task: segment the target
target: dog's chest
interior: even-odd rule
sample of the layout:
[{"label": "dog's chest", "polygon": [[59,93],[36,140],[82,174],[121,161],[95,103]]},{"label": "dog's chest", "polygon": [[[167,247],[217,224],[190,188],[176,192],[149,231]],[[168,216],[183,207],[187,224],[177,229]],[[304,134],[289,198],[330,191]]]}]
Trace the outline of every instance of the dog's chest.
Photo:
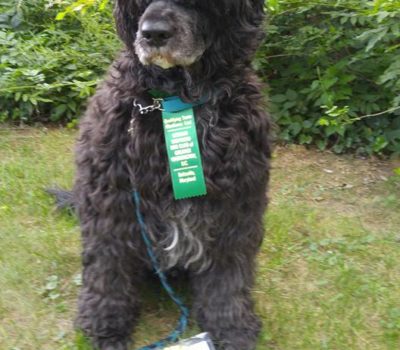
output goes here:
[{"label": "dog's chest", "polygon": [[205,221],[201,212],[201,207],[190,201],[176,202],[169,205],[165,203],[159,203],[159,210],[155,213],[147,215],[147,224],[150,236],[153,243],[156,248],[156,252],[163,269],[168,270],[172,268],[189,269],[196,271],[201,271],[207,268],[211,264],[209,248],[214,240],[212,232],[213,225],[208,225]]},{"label": "dog's chest", "polygon": [[[161,116],[154,115],[146,119],[140,119],[135,126],[135,130],[129,146],[130,150],[132,182],[141,194],[144,208],[152,208],[151,213],[145,211],[146,223],[158,257],[163,269],[180,268],[200,271],[206,269],[210,263],[208,248],[212,241],[211,228],[206,226],[202,213],[202,205],[195,201],[187,200],[177,201],[173,199],[173,192],[165,140]],[[203,126],[198,122],[197,131],[199,136],[203,133]],[[203,143],[203,138],[199,137],[199,142]]]}]

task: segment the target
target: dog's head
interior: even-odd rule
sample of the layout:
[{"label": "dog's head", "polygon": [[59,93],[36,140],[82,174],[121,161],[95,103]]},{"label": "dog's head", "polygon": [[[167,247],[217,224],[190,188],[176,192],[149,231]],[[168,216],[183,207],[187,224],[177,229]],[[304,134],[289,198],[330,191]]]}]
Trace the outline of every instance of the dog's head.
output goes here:
[{"label": "dog's head", "polygon": [[143,65],[156,65],[165,69],[173,67],[187,67],[192,65],[208,55],[209,59],[229,64],[239,59],[244,60],[251,58],[260,40],[260,26],[263,16],[264,0],[117,0],[115,14],[118,32],[128,49],[135,53]]}]

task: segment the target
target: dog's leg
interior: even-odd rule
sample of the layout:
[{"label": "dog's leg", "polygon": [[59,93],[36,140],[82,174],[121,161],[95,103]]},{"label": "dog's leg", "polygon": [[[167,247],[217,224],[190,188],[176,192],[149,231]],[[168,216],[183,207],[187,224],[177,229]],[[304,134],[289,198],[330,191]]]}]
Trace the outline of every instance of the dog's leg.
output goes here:
[{"label": "dog's leg", "polygon": [[234,249],[232,255],[228,256],[223,256],[223,260],[216,261],[211,269],[199,275],[194,275],[193,279],[194,299],[194,307],[197,320],[202,330],[210,333],[218,350],[254,350],[260,329],[261,323],[253,311],[253,304],[250,293],[253,282],[253,277],[254,255],[244,255],[240,249]]},{"label": "dog's leg", "polygon": [[[96,350],[126,350],[139,314],[139,295],[137,287],[142,279],[142,271],[141,264],[133,247],[131,236],[134,236],[134,224],[129,224],[120,216],[116,221],[109,219],[101,218],[90,220],[90,225],[95,231],[88,234],[84,231],[83,242],[84,246],[83,257],[83,286],[79,297],[78,314],[76,322],[76,327],[84,332],[91,340]],[[84,223],[82,228],[87,228]],[[109,231],[106,234],[106,227]]]}]

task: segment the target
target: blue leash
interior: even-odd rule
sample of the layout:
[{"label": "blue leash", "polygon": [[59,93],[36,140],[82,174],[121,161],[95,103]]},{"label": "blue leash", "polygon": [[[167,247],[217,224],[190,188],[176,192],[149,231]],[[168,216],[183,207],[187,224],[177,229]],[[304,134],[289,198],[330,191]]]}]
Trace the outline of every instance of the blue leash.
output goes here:
[{"label": "blue leash", "polygon": [[167,337],[150,345],[140,348],[139,350],[163,349],[167,344],[177,342],[184,332],[187,326],[188,322],[189,311],[188,309],[177,295],[168,282],[166,275],[162,271],[153,249],[151,241],[148,235],[144,219],[140,210],[140,196],[136,189],[133,193],[133,198],[136,209],[136,216],[140,226],[142,239],[145,243],[148,255],[150,259],[155,272],[158,276],[162,285],[170,297],[178,307],[181,313],[178,324],[174,331]]}]

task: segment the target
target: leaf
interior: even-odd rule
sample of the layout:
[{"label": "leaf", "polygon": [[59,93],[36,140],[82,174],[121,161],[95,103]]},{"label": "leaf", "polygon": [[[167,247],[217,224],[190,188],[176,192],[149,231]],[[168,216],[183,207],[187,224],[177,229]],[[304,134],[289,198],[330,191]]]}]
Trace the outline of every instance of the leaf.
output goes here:
[{"label": "leaf", "polygon": [[296,106],[297,102],[295,101],[288,101],[284,103],[282,107],[282,109],[288,110],[295,106]]},{"label": "leaf", "polygon": [[377,31],[377,34],[371,37],[365,50],[367,52],[368,52],[373,49],[378,42],[379,41],[387,34],[388,30],[387,26],[383,28],[382,27],[378,33]]},{"label": "leaf", "polygon": [[37,97],[36,99],[38,102],[53,103],[54,103],[54,100],[46,98],[41,97]]},{"label": "leaf", "polygon": [[387,17],[390,15],[390,12],[386,11],[380,11],[378,14],[377,18],[377,22],[380,23]]},{"label": "leaf", "polygon": [[29,100],[34,106],[37,106],[38,104],[38,102],[36,98],[34,97],[30,97]]},{"label": "leaf", "polygon": [[0,14],[0,23],[8,23],[9,21],[9,17],[11,17],[7,14]]},{"label": "leaf", "polygon": [[346,129],[345,125],[341,124],[342,125],[338,125],[337,129],[337,133],[341,136],[345,136],[344,135],[346,131]]},{"label": "leaf", "polygon": [[76,71],[78,70],[78,68],[76,64],[69,64],[64,67],[69,70]]},{"label": "leaf", "polygon": [[107,5],[109,1],[110,0],[102,0],[102,1],[99,6],[99,10],[101,11],[105,10]]},{"label": "leaf", "polygon": [[292,123],[290,126],[291,132],[292,130],[292,135],[295,136],[302,130],[302,125],[298,122],[294,122],[296,123]]},{"label": "leaf", "polygon": [[64,19],[67,14],[67,11],[62,12],[58,13],[55,19],[58,21],[60,21]]},{"label": "leaf", "polygon": [[73,11],[78,12],[84,10],[85,6],[85,4],[76,4],[78,5],[72,7]]},{"label": "leaf", "polygon": [[304,120],[303,123],[303,128],[308,129],[312,128],[313,126],[313,122],[310,120]]},{"label": "leaf", "polygon": [[343,152],[344,146],[344,144],[343,143],[340,143],[336,144],[333,148],[333,150],[334,152],[339,154]]},{"label": "leaf", "polygon": [[296,100],[298,96],[297,92],[291,89],[290,89],[286,91],[286,95],[287,99],[291,101],[295,101]]},{"label": "leaf", "polygon": [[281,103],[287,100],[287,99],[286,95],[280,94],[276,95],[271,96],[271,101],[277,103]]},{"label": "leaf", "polygon": [[309,135],[301,134],[299,139],[299,143],[302,144],[310,144],[312,141],[312,137]]},{"label": "leaf", "polygon": [[329,126],[330,124],[329,120],[325,118],[320,118],[318,121],[318,125],[323,126]]},{"label": "leaf", "polygon": [[331,78],[326,78],[322,80],[322,83],[325,89],[328,89],[332,87],[339,79],[337,77],[333,77]]},{"label": "leaf", "polygon": [[318,80],[314,80],[311,85],[311,90],[315,90],[319,88],[320,84],[320,81]]},{"label": "leaf", "polygon": [[389,66],[384,72],[378,79],[378,83],[380,84],[384,84],[388,82],[389,81],[393,80],[397,81],[400,77],[400,60],[396,59],[396,60],[392,62]]},{"label": "leaf", "polygon": [[377,137],[373,145],[373,150],[378,153],[379,152],[388,145],[388,141],[382,136],[378,136],[380,137]]},{"label": "leaf", "polygon": [[326,149],[327,144],[327,140],[325,139],[320,139],[316,141],[316,144],[319,150],[321,150],[321,151]]},{"label": "leaf", "polygon": [[337,132],[337,126],[331,125],[325,128],[325,134],[328,138],[329,137]]},{"label": "leaf", "polygon": [[12,17],[11,22],[10,21],[12,27],[15,28],[19,27],[23,20],[22,15],[19,13],[17,13]]},{"label": "leaf", "polygon": [[62,105],[58,105],[53,111],[52,116],[52,120],[56,121],[57,120],[67,111],[68,106],[64,104],[60,104]]}]

